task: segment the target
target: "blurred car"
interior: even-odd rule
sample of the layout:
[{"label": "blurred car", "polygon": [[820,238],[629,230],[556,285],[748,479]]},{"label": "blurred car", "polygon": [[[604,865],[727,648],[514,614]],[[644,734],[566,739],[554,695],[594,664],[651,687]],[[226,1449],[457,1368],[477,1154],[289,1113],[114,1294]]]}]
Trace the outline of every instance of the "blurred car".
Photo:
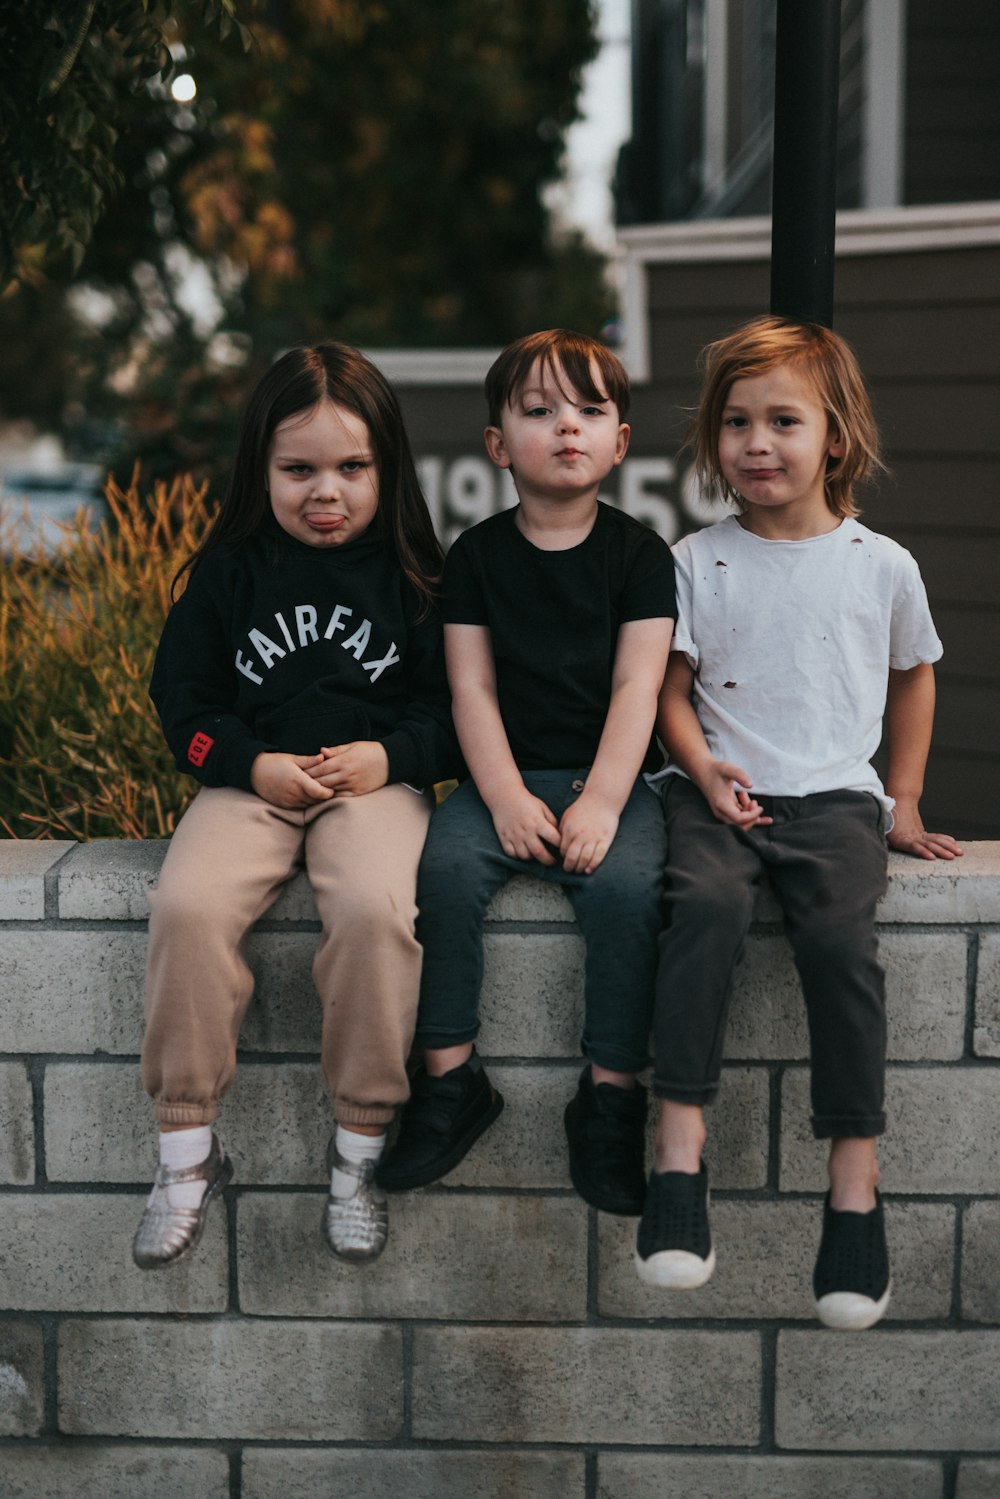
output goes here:
[{"label": "blurred car", "polygon": [[40,549],[47,556],[53,556],[65,544],[65,527],[72,524],[78,512],[83,511],[88,531],[95,532],[110,513],[100,490],[104,472],[97,464],[66,464],[55,470],[6,470],[0,488],[0,546],[6,557],[16,552],[31,553]]}]

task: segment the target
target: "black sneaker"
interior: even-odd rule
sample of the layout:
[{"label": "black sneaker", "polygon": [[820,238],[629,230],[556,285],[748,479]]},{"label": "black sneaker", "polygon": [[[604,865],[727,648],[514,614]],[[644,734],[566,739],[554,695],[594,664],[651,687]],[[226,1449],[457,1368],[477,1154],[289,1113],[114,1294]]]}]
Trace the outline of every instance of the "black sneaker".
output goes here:
[{"label": "black sneaker", "polygon": [[708,1175],[703,1163],[698,1174],[677,1172],[651,1173],[645,1204],[637,1235],[635,1266],[640,1279],[646,1284],[663,1289],[694,1289],[706,1283],[714,1272],[716,1261],[708,1219]]},{"label": "black sneaker", "polygon": [[817,1315],[826,1326],[840,1330],[865,1330],[882,1318],[889,1304],[891,1283],[882,1200],[876,1190],[876,1207],[866,1213],[832,1210],[828,1194],[825,1201],[821,1242],[813,1276],[814,1297]]},{"label": "black sneaker", "polygon": [[581,1073],[577,1093],[565,1108],[564,1121],[569,1150],[570,1175],[575,1189],[586,1202],[606,1212],[627,1216],[642,1214],[646,1188],[644,1159],[645,1155],[646,1089],[637,1083],[629,1090],[608,1083],[594,1084],[589,1066]]},{"label": "black sneaker", "polygon": [[412,1080],[411,1095],[402,1110],[398,1137],[384,1152],[375,1171],[375,1183],[389,1192],[408,1190],[433,1183],[453,1169],[503,1110],[503,1098],[490,1083],[477,1055],[473,1053],[469,1060],[440,1077],[430,1076],[422,1066]]}]

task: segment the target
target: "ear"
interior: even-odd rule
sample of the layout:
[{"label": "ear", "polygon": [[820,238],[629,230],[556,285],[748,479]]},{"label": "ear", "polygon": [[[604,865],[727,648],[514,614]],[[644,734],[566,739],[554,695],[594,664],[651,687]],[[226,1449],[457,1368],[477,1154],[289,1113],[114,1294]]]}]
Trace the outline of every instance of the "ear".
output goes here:
[{"label": "ear", "polygon": [[828,455],[838,459],[843,457],[845,452],[845,442],[837,427],[831,424],[829,428]]},{"label": "ear", "polygon": [[622,422],[619,426],[614,461],[614,466],[618,466],[622,461],[628,449],[630,438],[630,426]]},{"label": "ear", "polygon": [[505,445],[502,429],[498,427],[488,426],[484,431],[484,441],[489,456],[495,465],[502,469],[507,469],[511,467],[511,461]]}]

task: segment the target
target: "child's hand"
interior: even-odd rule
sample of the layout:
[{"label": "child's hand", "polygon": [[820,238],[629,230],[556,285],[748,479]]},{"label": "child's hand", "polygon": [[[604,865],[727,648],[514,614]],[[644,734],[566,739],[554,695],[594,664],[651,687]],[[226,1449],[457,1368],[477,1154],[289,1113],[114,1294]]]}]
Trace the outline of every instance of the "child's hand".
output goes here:
[{"label": "child's hand", "polygon": [[278,752],[263,752],[254,759],[250,777],[254,791],[264,800],[276,806],[288,809],[302,809],[314,803],[329,799],[333,793],[312,779],[309,772],[321,762],[321,755],[301,756]]},{"label": "child's hand", "polygon": [[717,819],[746,829],[756,826],[770,825],[773,819],[763,814],[760,804],[744,788],[752,786],[752,777],[739,767],[727,762],[711,761],[707,770],[698,778],[697,783]]},{"label": "child's hand", "polygon": [[388,780],[389,766],[387,753],[382,744],[376,741],[358,741],[334,747],[323,747],[318,758],[320,762],[307,773],[337,796],[357,796],[369,793],[386,785]]},{"label": "child's hand", "polygon": [[931,861],[938,859],[950,860],[962,856],[964,851],[950,835],[929,833],[924,830],[916,801],[898,797],[894,809],[894,826],[887,836],[887,842],[892,849]]},{"label": "child's hand", "polygon": [[509,856],[524,860],[534,859],[546,866],[555,865],[556,858],[549,845],[558,848],[560,841],[559,827],[553,813],[541,799],[534,796],[523,786],[490,808],[496,833],[504,852]]},{"label": "child's hand", "polygon": [[590,874],[599,866],[607,854],[618,830],[619,816],[600,798],[585,791],[566,809],[560,821],[560,849],[564,869],[568,872]]}]

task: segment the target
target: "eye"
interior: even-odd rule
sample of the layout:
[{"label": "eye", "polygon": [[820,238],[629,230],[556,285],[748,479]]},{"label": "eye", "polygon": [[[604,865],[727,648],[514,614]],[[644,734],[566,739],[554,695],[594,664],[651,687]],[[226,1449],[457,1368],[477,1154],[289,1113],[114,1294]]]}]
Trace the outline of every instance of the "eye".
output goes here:
[{"label": "eye", "polygon": [[598,406],[589,405],[581,408],[582,415],[591,416],[601,416],[605,415],[605,408]]},{"label": "eye", "polygon": [[790,428],[798,425],[797,419],[788,415],[782,415],[775,418],[775,422],[778,427],[784,429]]},{"label": "eye", "polygon": [[354,459],[344,462],[340,467],[343,472],[349,474],[353,474],[364,471],[368,466],[367,461]]},{"label": "eye", "polygon": [[280,471],[295,476],[301,476],[312,471],[310,465],[303,463],[287,463],[283,464],[279,464]]},{"label": "eye", "polygon": [[746,417],[737,415],[732,415],[724,418],[723,425],[727,427],[736,428],[741,428],[747,425]]}]

